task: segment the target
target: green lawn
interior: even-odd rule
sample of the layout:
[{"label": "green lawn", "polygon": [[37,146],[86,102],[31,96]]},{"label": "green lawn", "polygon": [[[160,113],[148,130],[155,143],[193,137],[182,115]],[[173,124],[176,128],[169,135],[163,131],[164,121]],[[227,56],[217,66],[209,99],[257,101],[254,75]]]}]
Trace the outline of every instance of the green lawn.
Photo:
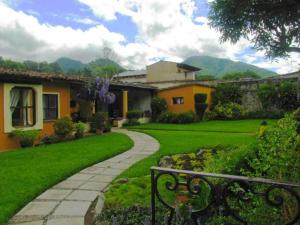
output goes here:
[{"label": "green lawn", "polygon": [[[130,178],[127,183],[115,181],[107,193],[105,194],[107,206],[127,208],[137,204],[141,206],[149,207],[150,203],[150,195],[151,191],[150,186],[150,167],[156,165],[162,156],[194,152],[202,148],[210,148],[219,145],[224,146],[245,146],[255,141],[256,135],[260,127],[261,120],[242,120],[238,121],[211,121],[189,124],[164,124],[152,123],[131,127],[131,129],[146,133],[157,139],[160,143],[160,148],[158,152],[135,164],[119,176],[119,178]],[[277,120],[268,120],[269,125],[275,124]],[[123,198],[126,194],[127,198]]]},{"label": "green lawn", "polygon": [[[179,130],[186,131],[203,131],[210,132],[243,133],[252,133],[257,132],[259,126],[262,121],[263,120],[254,119],[250,120],[246,120],[224,121],[209,121],[187,124],[168,124],[152,123],[131,127],[131,129],[146,130],[168,130],[181,131]],[[274,124],[277,120],[266,120],[268,123],[270,125]]]},{"label": "green lawn", "polygon": [[88,166],[104,160],[127,150],[133,145],[132,141],[125,135],[121,134],[111,133],[100,136],[94,136],[78,140],[56,144],[7,152],[0,154],[0,162],[1,166],[0,175],[0,224],[5,224],[14,213],[45,190],[58,182]]},{"label": "green lawn", "polygon": [[[187,153],[194,152],[200,148],[205,148],[220,145],[226,146],[231,145],[245,145],[250,143],[255,139],[255,135],[258,131],[262,120],[240,120],[238,121],[211,121],[189,124],[163,124],[153,123],[132,127],[130,128],[132,129],[149,134],[155,138],[160,142],[161,146],[158,152],[143,160],[135,164],[122,174],[121,177],[136,177],[146,175],[148,175],[150,166],[157,165],[160,158],[165,155],[171,155],[181,153]],[[270,125],[274,124],[277,120],[267,120]]]}]

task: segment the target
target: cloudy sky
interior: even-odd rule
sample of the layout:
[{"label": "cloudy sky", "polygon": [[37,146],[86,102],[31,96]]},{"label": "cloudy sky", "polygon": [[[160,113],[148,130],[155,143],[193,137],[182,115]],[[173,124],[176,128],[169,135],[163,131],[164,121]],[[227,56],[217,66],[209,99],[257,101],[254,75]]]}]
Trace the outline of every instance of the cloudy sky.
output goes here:
[{"label": "cloudy sky", "polygon": [[235,45],[219,42],[220,35],[208,26],[207,16],[209,9],[209,0],[47,0],[0,0],[0,56],[16,60],[54,61],[58,58],[64,56],[87,62],[103,56],[103,48],[109,48],[118,54],[117,61],[127,68],[142,68],[146,65],[161,59],[177,61],[179,62],[190,56],[197,55],[207,55],[241,61],[275,71],[279,73],[286,73],[298,70],[300,66],[300,54],[292,54],[289,59],[277,59],[277,61],[271,61],[264,58],[264,53],[255,51],[251,48],[251,44],[246,40],[241,40]]}]

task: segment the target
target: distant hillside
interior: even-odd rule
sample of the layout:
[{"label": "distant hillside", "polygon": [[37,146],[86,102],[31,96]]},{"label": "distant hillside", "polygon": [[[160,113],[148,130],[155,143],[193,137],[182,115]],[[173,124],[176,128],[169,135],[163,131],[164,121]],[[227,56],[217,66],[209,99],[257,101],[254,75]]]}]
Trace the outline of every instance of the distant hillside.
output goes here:
[{"label": "distant hillside", "polygon": [[227,59],[213,57],[207,56],[193,56],[188,58],[183,62],[190,65],[202,68],[198,75],[212,75],[218,78],[220,78],[226,74],[226,73],[235,72],[242,72],[251,71],[257,74],[262,77],[265,77],[277,75],[277,73],[245,63],[241,62],[237,62]]},{"label": "distant hillside", "polygon": [[105,58],[100,58],[98,59],[97,59],[87,64],[88,67],[93,68],[100,66],[100,67],[107,66],[114,66],[119,69],[122,70],[123,70],[123,67],[122,67],[117,63],[109,59]]},{"label": "distant hillside", "polygon": [[63,72],[76,71],[81,70],[86,66],[82,62],[65,57],[58,58],[55,62],[59,65]]}]

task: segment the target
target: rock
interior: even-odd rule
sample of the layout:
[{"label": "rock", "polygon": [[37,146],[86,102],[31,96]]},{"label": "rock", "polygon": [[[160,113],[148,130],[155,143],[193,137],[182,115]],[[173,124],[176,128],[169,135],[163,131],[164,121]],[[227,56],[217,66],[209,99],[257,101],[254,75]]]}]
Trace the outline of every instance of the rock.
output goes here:
[{"label": "rock", "polygon": [[119,179],[115,182],[122,184],[123,184],[128,182],[128,178],[121,178]]},{"label": "rock", "polygon": [[172,157],[168,156],[163,156],[165,157],[162,157],[159,163],[159,165],[160,167],[171,168],[174,166],[175,162]]}]

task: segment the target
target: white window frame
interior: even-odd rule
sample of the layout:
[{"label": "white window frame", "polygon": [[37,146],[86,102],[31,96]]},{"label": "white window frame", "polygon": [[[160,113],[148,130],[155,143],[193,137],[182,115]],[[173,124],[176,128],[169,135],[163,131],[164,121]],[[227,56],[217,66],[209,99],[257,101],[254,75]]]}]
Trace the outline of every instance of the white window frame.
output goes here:
[{"label": "white window frame", "polygon": [[[43,92],[43,96],[44,94],[53,95],[57,95],[58,101],[57,100],[58,107],[57,105],[58,109],[58,115],[57,119],[44,119],[43,117],[43,119],[45,122],[50,121],[54,121],[61,118],[60,107],[60,93],[58,92]],[[44,114],[44,107],[43,109],[43,116]],[[42,105],[43,107],[43,104]]]},{"label": "white window frame", "polygon": [[35,119],[36,123],[32,126],[28,127],[21,127],[20,129],[25,130],[23,131],[36,129],[40,130],[43,129],[43,115],[42,92],[43,88],[42,85],[34,84],[25,84],[9,83],[5,83],[3,84],[4,94],[4,131],[5,133],[9,133],[16,129],[18,129],[12,126],[12,115],[10,106],[11,104],[10,93],[13,88],[18,87],[25,87],[32,88],[35,92],[35,114],[36,118]]}]

